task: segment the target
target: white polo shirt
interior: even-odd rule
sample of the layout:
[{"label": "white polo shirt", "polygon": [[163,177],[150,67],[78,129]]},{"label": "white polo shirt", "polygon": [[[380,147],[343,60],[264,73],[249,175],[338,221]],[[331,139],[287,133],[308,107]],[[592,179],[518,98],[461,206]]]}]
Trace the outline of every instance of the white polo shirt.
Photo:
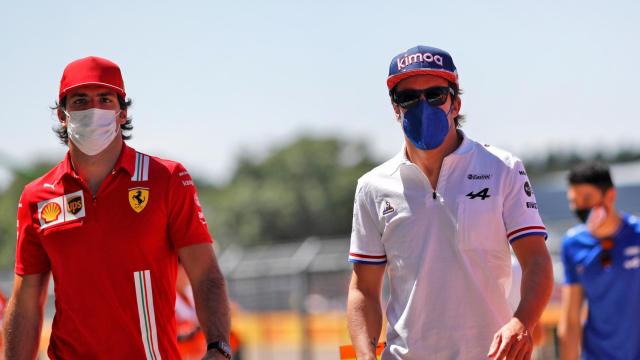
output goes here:
[{"label": "white polo shirt", "polygon": [[444,159],[436,190],[432,188],[427,178],[419,168],[408,160],[404,149],[395,157],[372,170],[359,179],[355,198],[349,262],[386,265],[389,282],[390,296],[387,307],[387,345],[382,359],[485,359],[494,333],[510,320],[512,313],[507,298],[511,282],[511,262],[509,243],[533,234],[547,234],[538,213],[535,197],[521,161],[509,153],[491,146],[484,146],[465,137],[458,149]]}]

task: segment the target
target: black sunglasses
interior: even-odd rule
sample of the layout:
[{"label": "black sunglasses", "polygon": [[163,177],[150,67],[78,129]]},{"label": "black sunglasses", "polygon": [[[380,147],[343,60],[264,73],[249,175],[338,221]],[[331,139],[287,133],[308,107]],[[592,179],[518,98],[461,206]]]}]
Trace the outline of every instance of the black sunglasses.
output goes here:
[{"label": "black sunglasses", "polygon": [[420,90],[414,89],[408,89],[394,92],[392,95],[393,102],[406,109],[415,106],[420,100],[423,95],[430,106],[440,106],[447,102],[449,94],[455,95],[454,91],[451,87],[443,86],[438,86],[436,87],[432,87]]},{"label": "black sunglasses", "polygon": [[600,240],[602,250],[600,254],[600,261],[603,267],[607,268],[611,266],[613,262],[612,254],[612,250],[614,246],[613,238],[605,238]]}]

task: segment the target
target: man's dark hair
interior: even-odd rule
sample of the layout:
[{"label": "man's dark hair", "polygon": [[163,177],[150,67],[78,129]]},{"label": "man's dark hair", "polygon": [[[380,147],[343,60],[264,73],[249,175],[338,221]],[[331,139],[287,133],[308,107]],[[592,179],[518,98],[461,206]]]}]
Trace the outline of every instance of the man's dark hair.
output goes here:
[{"label": "man's dark hair", "polygon": [[568,177],[569,185],[589,184],[598,187],[603,193],[614,186],[610,173],[608,165],[599,161],[591,161],[578,164],[570,170]]},{"label": "man's dark hair", "polygon": [[[62,143],[66,145],[68,144],[68,135],[67,128],[61,124],[59,124],[52,129]],[[126,121],[120,127],[123,140],[128,140],[132,137],[129,133],[133,128],[132,121],[132,117],[127,116]],[[127,110],[132,104],[132,100],[129,98],[125,99],[119,95],[117,95],[118,102],[121,110]],[[66,104],[67,98],[65,95],[60,101],[60,103],[56,103],[51,109],[57,112],[59,110],[66,110]]]},{"label": "man's dark hair", "polygon": [[[453,89],[454,94],[453,95],[453,100],[460,99],[460,94],[461,96],[463,92],[455,83],[449,82],[449,86]],[[457,128],[461,128],[463,123],[465,122],[466,115],[460,114],[458,114],[454,119],[454,123],[456,127]],[[394,94],[396,90],[397,86],[397,85],[389,91],[389,94],[393,103]]]},{"label": "man's dark hair", "polygon": [[[460,96],[463,92],[456,84],[449,82],[450,85],[454,91],[453,99],[456,100],[456,99],[460,100]],[[454,121],[456,128],[461,128],[463,123],[465,122],[465,120],[466,116],[462,114],[458,114],[454,119]]]}]

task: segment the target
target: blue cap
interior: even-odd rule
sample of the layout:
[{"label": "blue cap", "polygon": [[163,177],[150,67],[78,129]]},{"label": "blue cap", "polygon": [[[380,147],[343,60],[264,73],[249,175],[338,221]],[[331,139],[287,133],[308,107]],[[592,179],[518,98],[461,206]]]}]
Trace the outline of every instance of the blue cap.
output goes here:
[{"label": "blue cap", "polygon": [[458,85],[458,76],[457,71],[450,54],[443,50],[432,47],[419,45],[399,54],[392,59],[389,69],[389,75],[387,79],[387,85],[389,90],[393,89],[399,81],[412,76],[425,74],[438,76]]}]

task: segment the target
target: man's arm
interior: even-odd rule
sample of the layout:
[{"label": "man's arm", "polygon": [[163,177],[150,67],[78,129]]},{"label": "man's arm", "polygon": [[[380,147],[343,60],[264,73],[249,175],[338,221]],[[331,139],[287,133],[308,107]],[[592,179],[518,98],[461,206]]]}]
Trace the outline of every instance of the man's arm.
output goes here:
[{"label": "man's arm", "polygon": [[14,279],[14,285],[13,292],[7,307],[4,319],[3,333],[5,346],[4,351],[4,358],[17,360],[26,359],[30,360],[35,358],[37,354],[43,319],[43,309],[47,294],[49,277],[49,272],[46,273],[22,276],[16,275]]},{"label": "man's arm", "polygon": [[533,348],[531,331],[538,321],[550,297],[553,286],[553,273],[551,260],[542,235],[529,235],[513,242],[512,247],[522,269],[521,299],[512,319],[496,333],[488,355],[493,358],[501,359],[505,356],[509,359],[529,359]]},{"label": "man's arm", "polygon": [[[224,278],[219,267],[211,244],[196,244],[178,249],[178,254],[192,286],[197,316],[208,343],[216,341],[224,341],[228,343],[230,332],[230,319],[229,302]],[[212,350],[207,353],[206,359],[223,359],[222,355],[216,350]]]},{"label": "man's arm", "polygon": [[561,310],[558,328],[558,335],[560,339],[560,355],[562,360],[574,360],[579,358],[580,348],[580,342],[582,334],[582,325],[581,318],[583,303],[583,292],[582,287],[578,284],[568,284],[563,287],[562,291]]},{"label": "man's arm", "polygon": [[372,265],[355,263],[354,266],[348,295],[347,312],[349,334],[356,353],[357,358],[363,360],[375,359],[375,349],[377,345],[381,331],[382,323],[382,312],[380,299],[385,265]]}]

